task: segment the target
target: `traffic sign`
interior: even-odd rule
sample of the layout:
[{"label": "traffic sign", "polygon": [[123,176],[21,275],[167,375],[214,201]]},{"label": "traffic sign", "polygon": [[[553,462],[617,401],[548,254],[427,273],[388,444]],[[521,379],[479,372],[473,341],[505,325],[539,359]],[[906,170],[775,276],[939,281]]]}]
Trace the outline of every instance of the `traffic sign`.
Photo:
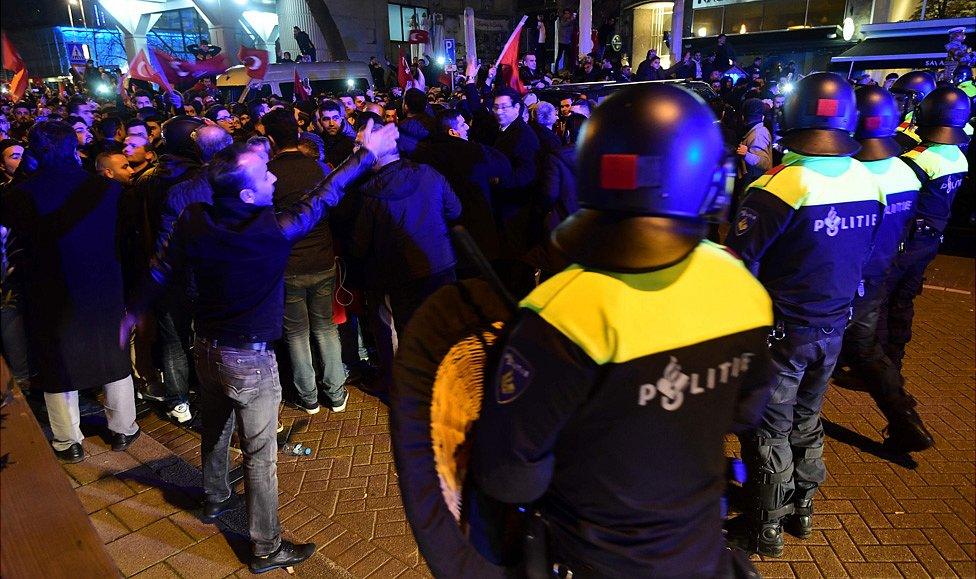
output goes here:
[{"label": "traffic sign", "polygon": [[456,63],[456,40],[453,38],[445,38],[444,43],[445,54],[445,58],[448,63]]},{"label": "traffic sign", "polygon": [[68,54],[70,64],[85,64],[88,58],[86,47],[83,43],[66,42],[65,44]]}]

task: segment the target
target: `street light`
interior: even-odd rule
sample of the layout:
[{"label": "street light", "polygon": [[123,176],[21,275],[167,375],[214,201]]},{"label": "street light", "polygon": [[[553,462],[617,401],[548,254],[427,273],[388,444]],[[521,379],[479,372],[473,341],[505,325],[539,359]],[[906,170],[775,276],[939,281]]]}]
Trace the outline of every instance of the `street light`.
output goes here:
[{"label": "street light", "polygon": [[707,31],[706,27],[703,26],[698,28],[697,33],[698,37],[703,37],[707,36]]}]

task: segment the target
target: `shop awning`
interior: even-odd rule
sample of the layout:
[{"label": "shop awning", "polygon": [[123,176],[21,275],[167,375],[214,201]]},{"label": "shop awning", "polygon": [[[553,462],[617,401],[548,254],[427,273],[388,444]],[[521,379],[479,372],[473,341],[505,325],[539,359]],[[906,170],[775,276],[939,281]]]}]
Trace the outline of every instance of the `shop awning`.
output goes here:
[{"label": "shop awning", "polygon": [[896,69],[936,68],[944,65],[946,54],[945,45],[947,38],[944,34],[889,37],[868,38],[839,55],[831,59],[831,70],[846,73],[857,71]]}]

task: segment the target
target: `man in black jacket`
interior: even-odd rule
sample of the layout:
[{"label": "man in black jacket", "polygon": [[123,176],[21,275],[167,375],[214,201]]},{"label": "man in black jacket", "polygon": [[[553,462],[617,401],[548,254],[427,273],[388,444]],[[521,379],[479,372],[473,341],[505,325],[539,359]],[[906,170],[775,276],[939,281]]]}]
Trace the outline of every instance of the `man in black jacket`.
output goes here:
[{"label": "man in black jacket", "polygon": [[[322,390],[328,399],[329,407],[335,412],[344,411],[348,397],[344,384],[346,376],[342,364],[338,329],[333,320],[332,301],[336,278],[335,257],[332,234],[328,220],[322,220],[308,235],[294,243],[285,273],[285,298],[284,331],[292,366],[294,384],[299,396],[296,404],[308,414],[315,414],[320,410],[318,391]],[[298,148],[299,129],[292,110],[277,109],[268,113],[263,120],[267,135],[273,143],[273,158],[268,164],[269,170],[279,177],[275,187],[274,204],[277,210],[284,209],[299,200],[328,174],[329,170],[324,164],[303,154]],[[313,363],[313,349],[321,361],[323,370],[317,378]]]},{"label": "man in black jacket", "polygon": [[[470,141],[468,137],[469,127],[465,119],[457,109],[448,109],[437,113],[438,131],[428,139],[420,143],[411,158],[415,161],[432,166],[447,178],[448,182],[460,201],[462,209],[460,224],[466,228],[481,250],[490,261],[499,257],[499,241],[491,204],[491,185],[511,178],[511,164],[503,154],[493,147]],[[462,272],[459,266],[459,274],[463,277],[472,272],[470,264],[465,264]]]},{"label": "man in black jacket", "polygon": [[343,106],[335,100],[326,100],[318,107],[319,118],[322,129],[321,135],[323,140],[325,151],[325,162],[331,167],[336,167],[347,157],[352,153],[354,145],[354,133],[346,120]]},{"label": "man in black jacket", "polygon": [[461,213],[461,205],[446,179],[431,167],[401,159],[397,150],[377,158],[371,177],[358,188],[361,193],[360,206],[355,221],[351,252],[363,265],[370,322],[376,344],[378,364],[382,377],[381,388],[388,389],[392,384],[392,366],[395,343],[389,323],[391,317],[397,331],[403,330],[416,310],[426,298],[440,287],[455,280],[455,257],[448,233],[449,224],[457,221]]},{"label": "man in black jacket", "polygon": [[499,150],[509,159],[513,169],[512,178],[501,182],[494,198],[496,217],[501,229],[503,253],[506,257],[518,258],[536,241],[531,238],[529,221],[532,201],[537,181],[537,158],[540,148],[539,139],[522,118],[522,100],[514,89],[504,87],[496,92],[492,109],[500,131],[494,145]]},{"label": "man in black jacket", "polygon": [[249,569],[257,573],[295,565],[314,553],[314,544],[296,545],[282,539],[277,513],[276,428],[281,392],[276,361],[270,343],[280,337],[284,312],[284,272],[294,243],[308,234],[344,193],[346,187],[375,163],[377,157],[395,150],[396,127],[385,127],[361,137],[362,148],[319,184],[311,194],[276,214],[273,205],[275,177],[261,158],[238,144],[219,152],[208,169],[214,194],[212,205],[194,204],[184,210],[171,236],[153,260],[148,284],[123,320],[119,337],[124,341],[142,313],[164,293],[175,272],[187,267],[194,271],[198,292],[194,321],[197,334],[194,350],[197,372],[202,387],[203,413],[202,453],[206,502],[203,516],[210,521],[240,502],[228,483],[228,450],[235,423],[240,425],[240,445],[245,456],[246,492],[253,555]]},{"label": "man in black jacket", "polygon": [[299,26],[293,26],[293,35],[298,45],[303,57],[305,57],[311,62],[316,62],[316,49],[307,32],[301,30]]}]

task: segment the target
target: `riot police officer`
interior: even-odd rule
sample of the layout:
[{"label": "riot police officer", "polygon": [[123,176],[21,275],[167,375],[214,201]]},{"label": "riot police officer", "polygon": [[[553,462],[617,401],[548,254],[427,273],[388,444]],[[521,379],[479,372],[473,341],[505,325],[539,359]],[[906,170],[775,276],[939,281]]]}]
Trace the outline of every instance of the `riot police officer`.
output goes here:
[{"label": "riot police officer", "polygon": [[886,197],[885,213],[871,255],[863,270],[862,281],[854,298],[852,318],[845,332],[841,357],[834,380],[857,382],[869,392],[888,421],[886,444],[900,450],[923,450],[932,444],[932,439],[915,409],[915,399],[904,391],[904,381],[897,367],[885,353],[876,336],[879,312],[885,297],[885,280],[907,231],[907,225],[914,218],[916,201],[921,183],[912,169],[899,157],[901,149],[894,137],[900,116],[894,96],[879,86],[865,86],[856,90],[859,118],[855,137],[863,146],[855,156],[874,176]]},{"label": "riot police officer", "polygon": [[852,156],[861,147],[850,135],[856,127],[857,113],[853,90],[839,74],[817,72],[802,79],[785,104],[784,162],[753,182],[734,221],[726,243],[737,252],[771,294],[776,322],[770,339],[773,370],[768,383],[773,392],[758,429],[741,438],[742,454],[747,470],[746,491],[752,501],[744,519],[748,524],[735,534],[740,544],[767,556],[782,555],[784,517],[792,533],[805,538],[812,530],[813,495],[826,476],[823,458],[823,431],[820,412],[827,384],[838,355],[851,303],[882,216],[884,197],[871,173]]},{"label": "riot police officer", "polygon": [[726,547],[721,528],[720,501],[724,486],[723,437],[729,430],[747,428],[758,416],[767,391],[750,374],[763,368],[771,310],[769,296],[735,257],[705,239],[706,218],[723,210],[729,199],[732,164],[726,160],[715,119],[705,102],[689,91],[673,86],[634,86],[616,92],[595,109],[578,142],[580,209],[553,232],[554,243],[574,264],[537,287],[525,299],[502,348],[498,365],[486,386],[481,416],[476,424],[471,473],[482,492],[507,503],[535,502],[549,528],[548,568],[573,577],[725,576],[731,573],[732,551]]},{"label": "riot police officer", "polygon": [[900,370],[906,345],[910,341],[915,297],[922,289],[925,269],[936,255],[949,218],[953,201],[968,171],[968,162],[960,147],[970,141],[964,130],[971,112],[971,103],[966,94],[958,88],[946,86],[935,89],[920,104],[916,117],[917,131],[922,143],[905,154],[903,158],[914,171],[921,182],[914,219],[910,226],[904,250],[898,254],[886,282],[887,308],[881,312],[878,332],[884,351]]},{"label": "riot police officer", "polygon": [[902,120],[897,129],[896,140],[905,152],[918,145],[920,140],[915,131],[914,119],[916,108],[927,95],[936,88],[936,78],[932,72],[925,70],[916,70],[905,74],[898,78],[889,90],[895,97],[902,114]]}]

